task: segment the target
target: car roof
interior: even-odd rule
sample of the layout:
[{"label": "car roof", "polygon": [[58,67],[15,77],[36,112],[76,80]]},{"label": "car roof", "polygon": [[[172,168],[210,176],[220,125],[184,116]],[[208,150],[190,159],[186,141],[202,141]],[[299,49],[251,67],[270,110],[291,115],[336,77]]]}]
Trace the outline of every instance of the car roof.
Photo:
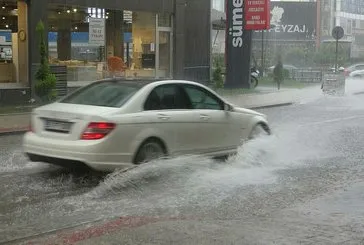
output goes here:
[{"label": "car roof", "polygon": [[104,79],[93,82],[94,83],[111,82],[115,82],[124,84],[129,85],[134,85],[140,87],[140,88],[149,85],[154,86],[152,87],[167,84],[173,84],[177,83],[181,84],[188,84],[193,85],[202,86],[202,84],[196,82],[185,80],[176,80],[170,79],[172,80],[166,80],[138,79],[130,79],[130,80],[118,78],[106,78],[108,79]]}]

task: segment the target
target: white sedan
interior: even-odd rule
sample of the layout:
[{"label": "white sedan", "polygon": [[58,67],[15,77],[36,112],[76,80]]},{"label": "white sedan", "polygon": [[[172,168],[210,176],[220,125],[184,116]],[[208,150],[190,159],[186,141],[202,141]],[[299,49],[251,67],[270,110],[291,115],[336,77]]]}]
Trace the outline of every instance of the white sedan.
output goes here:
[{"label": "white sedan", "polygon": [[364,78],[364,70],[357,70],[352,72],[348,75],[351,77],[356,78]]},{"label": "white sedan", "polygon": [[82,88],[54,103],[37,108],[32,113],[30,131],[25,134],[23,142],[24,151],[31,161],[51,163],[69,168],[84,166],[100,171],[111,171],[117,168],[128,168],[163,156],[190,155],[205,155],[213,157],[223,157],[235,153],[244,140],[251,138],[258,132],[270,134],[269,128],[266,116],[252,110],[239,108],[227,102],[212,90],[198,83],[193,82],[176,80],[149,82],[121,81],[117,79],[110,79],[95,82]]}]

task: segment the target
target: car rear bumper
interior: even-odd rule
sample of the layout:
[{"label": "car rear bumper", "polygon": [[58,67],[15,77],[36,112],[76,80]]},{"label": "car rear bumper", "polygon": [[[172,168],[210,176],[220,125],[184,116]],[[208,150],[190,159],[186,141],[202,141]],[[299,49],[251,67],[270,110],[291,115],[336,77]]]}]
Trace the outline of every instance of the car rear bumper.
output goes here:
[{"label": "car rear bumper", "polygon": [[132,161],[132,153],[113,153],[107,151],[107,144],[103,141],[98,140],[92,141],[69,141],[57,139],[53,139],[41,137],[31,132],[29,132],[24,135],[23,144],[23,150],[30,159],[32,161],[36,161],[49,163],[67,167],[75,167],[86,166],[99,171],[111,171],[117,168],[127,168],[133,166]]}]

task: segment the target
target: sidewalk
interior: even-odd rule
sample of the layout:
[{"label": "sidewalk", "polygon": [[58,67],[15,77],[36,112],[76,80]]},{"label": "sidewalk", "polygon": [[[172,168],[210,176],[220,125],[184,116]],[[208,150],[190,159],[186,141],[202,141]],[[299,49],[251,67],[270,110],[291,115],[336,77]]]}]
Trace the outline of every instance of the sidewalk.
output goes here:
[{"label": "sidewalk", "polygon": [[[244,94],[236,95],[224,96],[227,100],[236,105],[241,107],[253,109],[278,106],[289,105],[298,102],[303,99],[310,96],[321,93],[319,86],[312,87],[303,89],[283,89],[279,91],[275,89],[268,90],[270,89],[265,88],[263,93],[251,94]],[[16,114],[6,114],[0,115],[0,134],[22,133],[28,130],[30,121],[30,113],[20,113]]]}]

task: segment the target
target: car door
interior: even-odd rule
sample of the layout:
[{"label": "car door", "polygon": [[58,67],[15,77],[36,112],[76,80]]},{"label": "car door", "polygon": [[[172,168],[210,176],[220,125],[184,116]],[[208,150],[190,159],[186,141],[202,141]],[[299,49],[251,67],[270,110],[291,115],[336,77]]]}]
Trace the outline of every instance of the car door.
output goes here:
[{"label": "car door", "polygon": [[174,155],[189,154],[194,153],[194,145],[190,143],[195,140],[195,132],[196,116],[194,116],[194,111],[190,109],[188,98],[187,96],[184,97],[178,84],[164,84],[166,85],[161,85],[153,89],[147,99],[144,106],[144,112],[145,118],[148,118],[148,125],[150,131],[154,131],[157,135],[161,135],[166,144],[170,154]]},{"label": "car door", "polygon": [[197,141],[203,150],[203,153],[208,153],[213,152],[230,150],[236,147],[236,142],[243,134],[242,124],[239,120],[240,116],[236,113],[224,110],[224,103],[221,99],[202,87],[189,84],[184,86],[185,90],[191,100],[192,106],[196,113],[197,119],[196,132],[199,136]]}]

